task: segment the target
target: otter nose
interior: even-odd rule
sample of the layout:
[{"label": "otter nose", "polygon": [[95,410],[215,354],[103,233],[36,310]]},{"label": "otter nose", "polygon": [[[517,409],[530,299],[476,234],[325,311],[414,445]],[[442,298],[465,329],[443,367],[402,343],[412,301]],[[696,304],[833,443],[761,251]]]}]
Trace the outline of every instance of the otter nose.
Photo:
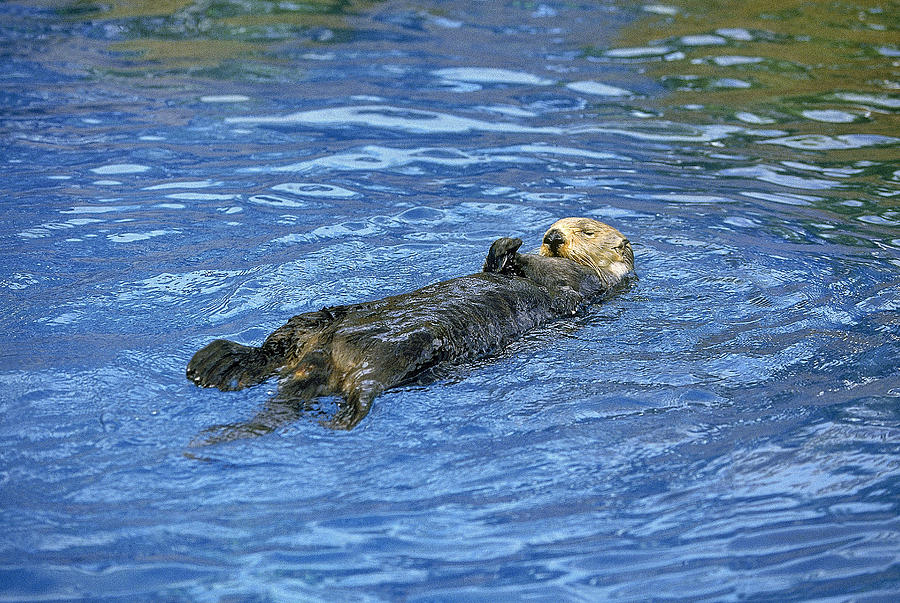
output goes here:
[{"label": "otter nose", "polygon": [[561,231],[554,229],[550,229],[545,235],[542,242],[545,244],[555,253],[558,249],[565,241],[565,239]]}]

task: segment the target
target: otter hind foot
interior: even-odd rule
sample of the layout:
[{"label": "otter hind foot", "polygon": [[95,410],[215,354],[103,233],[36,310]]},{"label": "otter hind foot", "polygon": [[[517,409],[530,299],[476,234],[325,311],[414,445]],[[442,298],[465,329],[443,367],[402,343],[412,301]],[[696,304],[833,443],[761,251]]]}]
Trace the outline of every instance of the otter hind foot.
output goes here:
[{"label": "otter hind foot", "polygon": [[214,341],[195,353],[188,365],[186,372],[187,378],[202,387],[215,387],[224,391],[234,391],[260,383],[270,376],[273,371],[266,357],[259,348],[244,345],[228,340],[221,339]]},{"label": "otter hind foot", "polygon": [[339,404],[337,412],[329,419],[321,423],[330,429],[350,431],[369,413],[374,395],[360,395],[354,394],[349,396]]}]

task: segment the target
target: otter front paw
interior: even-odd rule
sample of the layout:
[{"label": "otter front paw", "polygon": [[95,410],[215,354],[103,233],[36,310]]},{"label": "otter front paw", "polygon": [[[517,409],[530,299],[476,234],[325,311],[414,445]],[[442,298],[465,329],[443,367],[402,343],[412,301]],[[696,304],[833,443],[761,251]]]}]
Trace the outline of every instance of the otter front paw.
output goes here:
[{"label": "otter front paw", "polygon": [[489,273],[522,275],[517,260],[517,252],[522,244],[522,240],[518,238],[512,238],[504,237],[497,240],[492,244],[485,261],[482,272]]},{"label": "otter front paw", "polygon": [[559,315],[568,316],[576,314],[580,306],[584,303],[585,299],[583,295],[568,286],[562,286],[553,296],[551,302],[551,310]]}]

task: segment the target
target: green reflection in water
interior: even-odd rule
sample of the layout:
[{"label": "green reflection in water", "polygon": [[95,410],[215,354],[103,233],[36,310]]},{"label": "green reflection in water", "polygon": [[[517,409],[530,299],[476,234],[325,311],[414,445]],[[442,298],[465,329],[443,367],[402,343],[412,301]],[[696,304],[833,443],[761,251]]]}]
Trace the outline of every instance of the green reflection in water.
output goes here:
[{"label": "green reflection in water", "polygon": [[[642,109],[652,109],[674,121],[741,126],[747,130],[779,130],[780,134],[739,136],[718,151],[706,149],[702,168],[725,178],[756,178],[759,189],[783,196],[779,202],[821,210],[806,223],[808,232],[792,238],[802,242],[821,237],[866,246],[900,247],[900,226],[898,149],[900,98],[899,2],[831,1],[827,2],[752,0],[731,1],[685,0],[639,4],[645,16],[621,34],[614,48],[587,48],[584,53],[593,61],[634,64],[670,92],[642,102]],[[735,162],[754,167],[734,168]]]},{"label": "green reflection in water", "polygon": [[105,74],[146,77],[154,75],[187,73],[203,77],[254,80],[284,80],[296,75],[292,66],[279,58],[273,48],[276,44],[290,42],[311,45],[348,41],[354,33],[346,18],[375,4],[371,1],[335,0],[272,1],[256,0],[114,0],[102,3],[79,0],[61,9],[62,14],[73,20],[88,20],[108,26],[124,41],[111,45],[111,50],[118,52],[122,60],[113,68],[104,69]]}]

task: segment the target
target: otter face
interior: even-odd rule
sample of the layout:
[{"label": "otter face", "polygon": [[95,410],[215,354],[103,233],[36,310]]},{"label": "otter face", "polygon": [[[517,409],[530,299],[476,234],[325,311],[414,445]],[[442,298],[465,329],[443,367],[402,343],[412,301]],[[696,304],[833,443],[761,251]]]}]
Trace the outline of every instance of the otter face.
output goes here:
[{"label": "otter face", "polygon": [[630,242],[617,230],[599,221],[589,218],[563,218],[552,225],[545,235],[539,251],[540,256],[553,257],[563,257],[593,268],[602,279],[618,281],[634,269],[634,257]]}]

